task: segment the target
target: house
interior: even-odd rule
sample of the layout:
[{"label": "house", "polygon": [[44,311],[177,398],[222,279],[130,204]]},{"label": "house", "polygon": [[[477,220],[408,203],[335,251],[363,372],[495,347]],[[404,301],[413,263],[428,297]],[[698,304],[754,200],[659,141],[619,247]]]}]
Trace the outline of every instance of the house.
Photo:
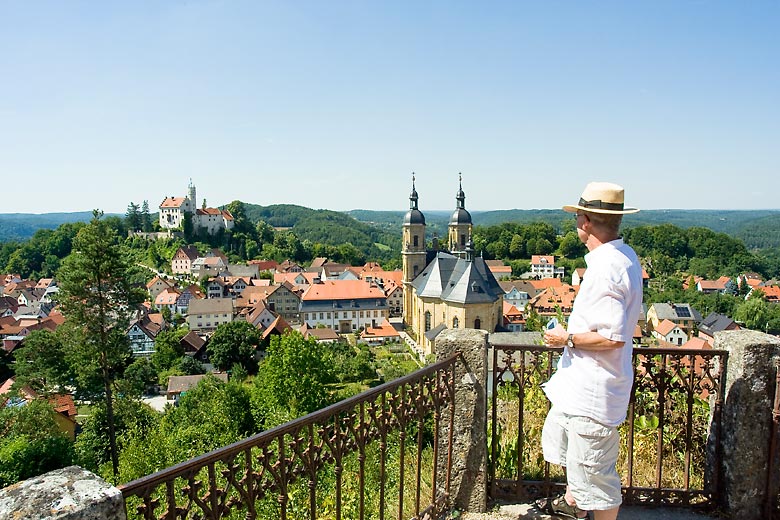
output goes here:
[{"label": "house", "polygon": [[185,355],[193,357],[202,361],[205,359],[205,350],[206,340],[193,331],[189,331],[180,341],[180,345],[183,347]]},{"label": "house", "polygon": [[749,298],[751,294],[755,291],[761,293],[764,300],[768,303],[774,303],[776,304],[780,302],[780,286],[776,285],[763,285],[751,289],[745,299]]},{"label": "house", "polygon": [[[54,394],[46,399],[52,406],[55,412],[55,421],[59,430],[65,434],[71,441],[75,441],[76,421],[77,410],[72,397],[67,394]],[[15,380],[13,377],[6,380],[0,387],[0,408],[11,405],[23,405],[37,399],[42,399],[42,397],[30,387],[25,385],[18,389],[19,399],[10,396]]]},{"label": "house", "polygon": [[714,343],[714,336],[716,332],[727,330],[740,330],[741,327],[738,326],[734,320],[727,316],[719,313],[712,312],[704,318],[699,325],[699,329],[698,336],[711,344]]},{"label": "house", "polygon": [[192,284],[180,291],[180,295],[176,303],[177,312],[183,315],[188,313],[190,302],[194,299],[202,299],[206,297],[199,286]]},{"label": "house", "polygon": [[276,272],[279,266],[278,262],[271,260],[251,260],[247,261],[248,265],[253,265],[257,266],[258,272],[267,272],[271,273]]},{"label": "house", "polygon": [[389,310],[390,316],[401,316],[403,313],[403,287],[399,284],[397,284],[393,281],[389,281],[381,286],[386,294],[387,306]]},{"label": "house", "polygon": [[191,274],[199,279],[205,276],[218,276],[227,272],[227,261],[218,256],[208,256],[204,257],[200,257],[192,262]]},{"label": "house", "polygon": [[529,295],[528,290],[532,291],[535,297],[538,291],[527,281],[519,280],[517,281],[500,281],[498,282],[504,293],[504,301],[514,306],[520,310],[525,308],[530,298]]},{"label": "house", "polygon": [[272,335],[280,336],[285,334],[291,331],[292,329],[289,325],[280,314],[262,333],[261,336],[263,340],[269,340]]},{"label": "house", "polygon": [[341,333],[350,333],[368,326],[375,326],[389,316],[386,297],[384,293],[377,285],[360,280],[329,280],[313,284],[306,289],[300,298],[300,317],[308,326],[314,328],[321,324]]},{"label": "house", "polygon": [[187,245],[179,248],[174,255],[171,262],[171,266],[173,274],[191,274],[193,262],[199,257],[199,253],[196,247],[191,245]]},{"label": "house", "polygon": [[510,332],[522,332],[524,329],[525,319],[521,311],[518,310],[516,306],[504,300],[503,307],[503,322],[504,328]]},{"label": "house", "polygon": [[306,270],[298,264],[288,259],[283,262],[278,266],[277,272],[291,273],[294,272],[302,272]]},{"label": "house", "polygon": [[564,284],[558,287],[554,286],[549,287],[530,300],[528,305],[532,309],[539,315],[549,318],[556,316],[560,313],[564,316],[569,316],[572,312],[574,300],[578,292],[579,288],[568,284]]},{"label": "house", "polygon": [[733,286],[729,277],[722,276],[716,280],[712,280],[700,279],[696,284],[697,291],[707,294],[711,294],[718,293],[722,294],[726,293],[728,288]]},{"label": "house", "polygon": [[300,319],[301,296],[303,291],[298,291],[293,285],[288,282],[284,282],[280,284],[272,287],[266,298],[269,308],[280,315],[286,320],[290,322],[298,322]]},{"label": "house", "polygon": [[163,291],[174,287],[175,286],[171,283],[158,276],[156,276],[146,284],[146,288],[149,293],[151,301],[155,301],[158,295]]},{"label": "house", "polygon": [[248,314],[246,316],[246,321],[259,329],[263,330],[269,327],[276,319],[278,315],[270,310],[263,300],[254,304],[249,310]]},{"label": "house", "polygon": [[306,339],[313,338],[318,343],[334,343],[340,341],[341,339],[337,332],[330,328],[324,327],[311,328],[305,322],[298,328],[305,340]]},{"label": "house", "polygon": [[530,265],[530,273],[532,277],[537,279],[554,278],[563,278],[564,274],[564,268],[555,268],[555,263],[554,256],[550,255],[532,255]]},{"label": "house", "polygon": [[577,286],[581,285],[582,281],[583,281],[586,270],[587,269],[582,267],[580,268],[576,268],[572,274],[572,285]]},{"label": "house", "polygon": [[142,317],[132,322],[128,330],[128,335],[132,351],[134,357],[148,357],[155,352],[155,339],[161,329],[160,325],[151,320],[145,315]]},{"label": "house", "polygon": [[177,313],[177,303],[181,294],[177,289],[171,288],[167,288],[158,294],[154,301],[155,307],[160,310],[167,309],[173,314]]},{"label": "house", "polygon": [[700,313],[689,304],[685,303],[653,303],[647,311],[647,326],[650,332],[656,329],[659,324],[664,320],[668,320],[679,326],[686,334],[690,334],[696,325],[702,321]]},{"label": "house", "polygon": [[395,329],[386,318],[378,327],[368,327],[360,334],[360,342],[370,345],[378,345],[390,342],[400,342],[400,335],[396,329]]},{"label": "house", "polygon": [[689,338],[687,333],[676,324],[668,319],[663,319],[655,328],[652,333],[654,337],[674,345],[679,346],[688,341]]},{"label": "house", "polygon": [[213,372],[209,374],[205,374],[182,376],[170,376],[168,382],[168,386],[166,394],[169,401],[177,398],[181,395],[194,388],[206,377],[215,377],[226,384],[228,381],[228,374],[224,372]]},{"label": "house", "polygon": [[502,260],[486,260],[486,264],[493,275],[497,280],[510,279],[512,276],[512,270],[511,266],[506,266]]},{"label": "house", "polygon": [[233,300],[230,298],[212,298],[199,300],[191,300],[187,320],[190,331],[214,331],[220,324],[229,323],[233,320],[234,312]]}]

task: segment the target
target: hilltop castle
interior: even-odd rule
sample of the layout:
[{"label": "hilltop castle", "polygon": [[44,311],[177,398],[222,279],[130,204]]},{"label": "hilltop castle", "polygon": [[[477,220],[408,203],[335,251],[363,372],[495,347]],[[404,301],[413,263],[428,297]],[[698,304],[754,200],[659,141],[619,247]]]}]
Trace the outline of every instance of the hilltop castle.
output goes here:
[{"label": "hilltop castle", "polygon": [[425,217],[418,207],[418,199],[413,176],[412,191],[410,197],[410,208],[404,217],[402,255],[404,298],[404,323],[416,333],[418,343],[427,355],[433,352],[433,344],[437,335],[446,328],[466,328],[485,329],[492,333],[501,324],[503,292],[482,257],[476,257],[471,239],[472,229],[472,219],[465,207],[465,194],[462,189],[462,179],[456,197],[456,208],[448,222],[448,251],[439,250],[438,238],[433,237],[432,248],[428,249],[425,234]]},{"label": "hilltop castle", "polygon": [[183,228],[185,214],[190,216],[194,233],[204,230],[209,234],[214,234],[221,230],[232,230],[235,220],[229,211],[206,207],[205,198],[201,208],[196,208],[196,189],[191,180],[188,187],[188,195],[184,197],[166,197],[159,207],[159,223],[161,228],[167,230]]}]

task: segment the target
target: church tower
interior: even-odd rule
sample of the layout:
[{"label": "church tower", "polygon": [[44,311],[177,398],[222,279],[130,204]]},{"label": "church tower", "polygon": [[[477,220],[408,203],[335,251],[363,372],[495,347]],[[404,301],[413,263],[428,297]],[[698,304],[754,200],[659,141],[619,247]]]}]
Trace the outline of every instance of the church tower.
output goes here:
[{"label": "church tower", "polygon": [[410,317],[413,313],[412,304],[412,295],[413,289],[410,283],[425,269],[427,258],[425,232],[426,225],[424,215],[418,208],[418,195],[415,188],[415,178],[413,173],[413,179],[412,191],[409,198],[411,207],[404,217],[402,240],[403,244],[402,253],[403,284],[404,298],[404,322],[411,323]]},{"label": "church tower", "polygon": [[465,208],[465,194],[462,189],[462,175],[459,173],[459,189],[456,196],[456,209],[452,214],[448,226],[448,246],[452,254],[461,257],[465,255],[467,243],[471,238],[472,232],[472,221],[470,213]]},{"label": "church tower", "polygon": [[190,177],[188,188],[188,194],[187,198],[189,199],[189,203],[188,212],[194,213],[197,207],[196,189]]}]

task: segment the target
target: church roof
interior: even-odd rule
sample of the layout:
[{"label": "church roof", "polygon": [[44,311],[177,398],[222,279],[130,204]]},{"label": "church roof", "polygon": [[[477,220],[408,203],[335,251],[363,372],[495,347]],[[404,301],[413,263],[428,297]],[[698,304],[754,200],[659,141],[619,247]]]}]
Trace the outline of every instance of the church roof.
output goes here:
[{"label": "church roof", "polygon": [[412,283],[419,297],[439,298],[445,301],[464,304],[477,303],[491,303],[503,296],[503,291],[482,258],[478,257],[471,260],[456,257],[448,253],[439,252],[432,261]]},{"label": "church roof", "polygon": [[422,212],[417,209],[410,209],[406,214],[404,220],[404,224],[420,224],[425,225],[425,218]]},{"label": "church roof", "polygon": [[471,224],[472,220],[470,213],[464,208],[457,208],[451,215],[449,223],[450,225]]}]

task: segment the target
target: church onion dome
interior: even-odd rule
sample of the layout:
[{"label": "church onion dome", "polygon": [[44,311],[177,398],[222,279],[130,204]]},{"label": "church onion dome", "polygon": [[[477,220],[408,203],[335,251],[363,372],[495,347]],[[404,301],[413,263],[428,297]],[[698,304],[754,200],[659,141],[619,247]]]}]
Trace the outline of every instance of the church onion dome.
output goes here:
[{"label": "church onion dome", "polygon": [[464,208],[457,208],[452,214],[449,223],[451,225],[472,224],[472,219],[470,213]]},{"label": "church onion dome", "polygon": [[409,210],[406,214],[404,220],[404,225],[411,224],[418,224],[425,225],[425,220],[424,216],[422,212],[415,208]]}]

